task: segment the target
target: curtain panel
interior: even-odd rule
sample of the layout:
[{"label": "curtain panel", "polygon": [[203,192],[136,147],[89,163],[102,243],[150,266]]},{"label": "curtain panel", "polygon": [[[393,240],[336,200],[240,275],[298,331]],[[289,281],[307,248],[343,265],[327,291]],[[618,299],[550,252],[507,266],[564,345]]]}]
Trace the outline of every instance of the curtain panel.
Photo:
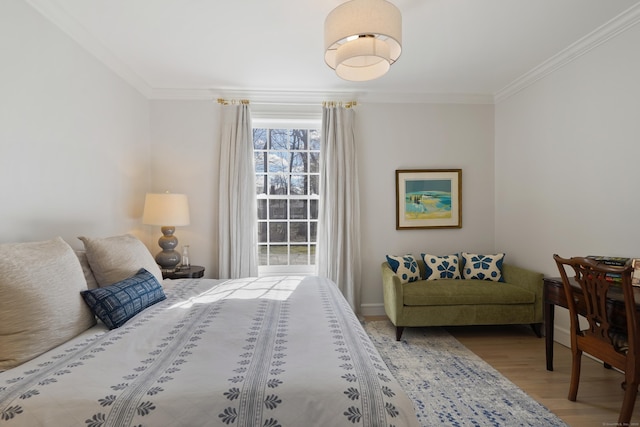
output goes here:
[{"label": "curtain panel", "polygon": [[257,225],[257,209],[252,129],[250,109],[247,101],[236,104],[221,105],[221,120],[219,180],[219,278],[230,278],[253,277],[258,276]]},{"label": "curtain panel", "polygon": [[340,105],[323,105],[320,174],[320,190],[317,257],[318,275],[327,277],[336,283],[355,312],[360,313],[360,279],[361,271],[360,248],[360,215],[358,174],[354,128],[354,108],[346,108]]}]

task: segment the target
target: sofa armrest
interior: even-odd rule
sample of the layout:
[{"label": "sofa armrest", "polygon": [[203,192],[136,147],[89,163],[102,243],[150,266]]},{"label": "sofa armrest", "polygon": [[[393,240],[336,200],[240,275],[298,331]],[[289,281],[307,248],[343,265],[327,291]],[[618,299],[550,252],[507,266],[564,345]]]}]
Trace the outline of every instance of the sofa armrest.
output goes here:
[{"label": "sofa armrest", "polygon": [[387,262],[383,262],[381,266],[382,274],[385,312],[394,325],[397,325],[398,319],[402,312],[403,304],[403,288],[399,277],[396,275]]},{"label": "sofa armrest", "polygon": [[543,274],[519,267],[507,264],[503,264],[502,272],[505,282],[519,287],[534,293],[535,295],[535,306],[534,306],[536,322],[543,322]]}]

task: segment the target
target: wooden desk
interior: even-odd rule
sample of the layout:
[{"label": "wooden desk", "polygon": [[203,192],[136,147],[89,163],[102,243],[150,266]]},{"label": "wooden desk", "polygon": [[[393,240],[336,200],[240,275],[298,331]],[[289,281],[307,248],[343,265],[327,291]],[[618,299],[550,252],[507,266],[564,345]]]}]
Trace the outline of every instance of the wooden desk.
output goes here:
[{"label": "wooden desk", "polygon": [[[568,309],[568,306],[565,291],[564,291],[561,277],[554,277],[550,278],[544,278],[543,300],[544,306],[545,343],[546,351],[546,369],[553,372],[553,361],[554,307],[557,305]],[[612,288],[609,293],[610,298],[607,305],[609,306],[612,325],[622,329],[626,329],[626,315],[624,309],[622,290],[617,288]],[[576,283],[574,286],[574,294],[577,300],[577,308],[579,313],[586,313],[582,291]],[[634,293],[636,304],[636,311],[640,317],[640,288],[635,287]]]}]

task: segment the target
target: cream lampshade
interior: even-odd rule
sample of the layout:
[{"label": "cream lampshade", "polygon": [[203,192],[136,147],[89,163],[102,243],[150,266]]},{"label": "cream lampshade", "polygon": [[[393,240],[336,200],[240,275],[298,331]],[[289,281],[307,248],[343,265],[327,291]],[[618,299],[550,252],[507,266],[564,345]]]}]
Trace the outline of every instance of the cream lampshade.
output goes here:
[{"label": "cream lampshade", "polygon": [[143,217],[144,224],[161,226],[161,230],[164,235],[159,238],[158,243],[163,250],[156,255],[155,259],[162,269],[168,271],[174,271],[181,259],[180,255],[175,249],[178,244],[178,240],[174,234],[175,230],[175,226],[182,226],[189,225],[189,210],[187,196],[184,194],[166,193],[146,193]]},{"label": "cream lampshade", "polygon": [[393,63],[399,58],[402,48],[402,18],[399,9],[391,3],[385,0],[350,0],[335,8],[326,18],[324,38],[325,44],[325,62],[336,71],[337,75],[345,80],[356,81],[364,81],[378,78],[385,74]]}]

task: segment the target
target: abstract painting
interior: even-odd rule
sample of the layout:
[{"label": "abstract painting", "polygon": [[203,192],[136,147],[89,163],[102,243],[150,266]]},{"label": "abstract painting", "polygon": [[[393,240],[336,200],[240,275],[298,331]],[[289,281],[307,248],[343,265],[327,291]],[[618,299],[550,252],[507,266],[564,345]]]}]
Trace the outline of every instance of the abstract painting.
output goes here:
[{"label": "abstract painting", "polygon": [[422,169],[420,170],[396,170],[396,229],[443,228],[462,228],[461,194],[462,183],[461,178],[462,169]]}]

